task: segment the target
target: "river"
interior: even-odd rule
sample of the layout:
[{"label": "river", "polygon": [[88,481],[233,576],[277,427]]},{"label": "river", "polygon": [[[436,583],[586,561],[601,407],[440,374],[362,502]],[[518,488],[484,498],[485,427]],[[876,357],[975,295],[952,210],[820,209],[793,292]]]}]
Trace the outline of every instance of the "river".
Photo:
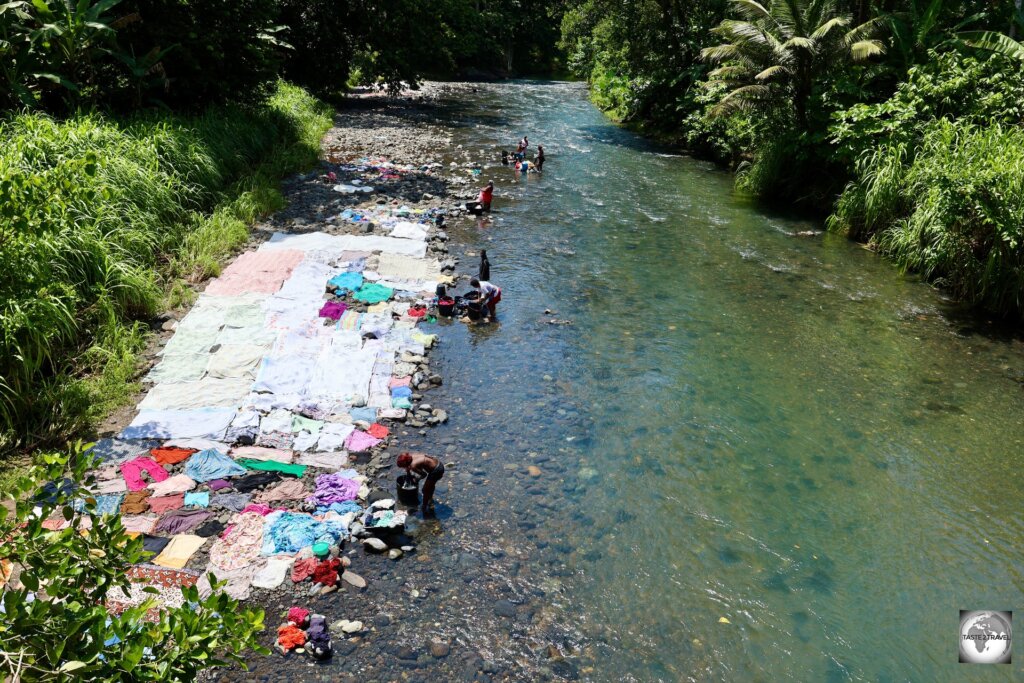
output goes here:
[{"label": "river", "polygon": [[[442,109],[463,151],[490,162],[482,177],[497,181],[494,222],[452,227],[467,271],[481,247],[492,259],[492,279],[504,289],[498,326],[444,325],[438,357],[461,454],[462,480],[451,476],[445,503],[462,514],[442,513],[442,524],[484,528],[490,518],[510,525],[556,618],[580,632],[582,651],[574,654],[585,678],[604,681],[903,681],[1012,680],[1024,656],[1011,666],[970,667],[956,663],[959,609],[1022,609],[1024,455],[1024,342],[983,322],[958,315],[940,294],[844,238],[820,233],[821,224],[768,213],[735,193],[730,176],[691,158],[670,154],[605,120],[578,84],[527,82],[459,88]],[[525,133],[548,152],[545,174],[517,180],[495,157]]]}]

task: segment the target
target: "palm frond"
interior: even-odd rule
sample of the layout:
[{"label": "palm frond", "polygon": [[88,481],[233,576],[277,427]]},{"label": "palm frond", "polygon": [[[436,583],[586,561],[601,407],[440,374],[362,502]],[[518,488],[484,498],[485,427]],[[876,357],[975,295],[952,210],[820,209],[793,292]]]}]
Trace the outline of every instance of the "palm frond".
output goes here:
[{"label": "palm frond", "polygon": [[1004,34],[992,31],[970,31],[961,33],[957,35],[969,45],[976,48],[994,52],[1013,59],[1024,61],[1024,45]]},{"label": "palm frond", "polygon": [[788,69],[781,65],[775,65],[767,68],[758,73],[754,77],[754,79],[760,81],[767,80],[776,75],[782,73],[790,73]]},{"label": "palm frond", "polygon": [[754,0],[733,0],[734,5],[741,15],[748,17],[753,20],[767,19],[771,19],[771,13],[762,5]]},{"label": "palm frond", "polygon": [[810,37],[815,40],[820,40],[824,38],[835,28],[847,26],[850,22],[848,17],[833,17],[820,26],[812,33]]},{"label": "palm frond", "polygon": [[734,58],[738,55],[739,49],[735,44],[723,44],[702,49],[700,54],[702,60],[713,63],[720,63]]},{"label": "palm frond", "polygon": [[856,61],[862,61],[874,56],[884,54],[885,50],[885,46],[881,41],[875,40],[861,40],[850,46],[850,53],[852,58]]}]

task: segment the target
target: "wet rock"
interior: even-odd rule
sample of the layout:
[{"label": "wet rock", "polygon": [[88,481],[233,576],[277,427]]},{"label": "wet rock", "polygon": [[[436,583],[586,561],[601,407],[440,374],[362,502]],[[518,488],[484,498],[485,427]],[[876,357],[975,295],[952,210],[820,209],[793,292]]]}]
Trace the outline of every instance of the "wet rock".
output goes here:
[{"label": "wet rock", "polygon": [[389,615],[382,613],[378,613],[380,614],[375,615],[373,619],[374,625],[379,628],[385,628],[391,624],[391,619]]},{"label": "wet rock", "polygon": [[450,651],[450,646],[448,643],[437,641],[431,641],[429,648],[432,656],[439,659],[447,656]]},{"label": "wet rock", "polygon": [[396,560],[402,557],[403,553],[402,549],[393,548],[388,551],[388,558],[392,560]]},{"label": "wet rock", "polygon": [[550,668],[555,675],[563,679],[570,680],[579,680],[579,674],[576,666],[565,660],[559,660],[551,663]]},{"label": "wet rock", "polygon": [[542,472],[540,468],[534,465],[529,465],[527,469],[528,473],[533,477],[538,477],[542,475]]},{"label": "wet rock", "polygon": [[512,618],[516,616],[516,607],[510,600],[500,600],[495,603],[494,611],[497,615],[503,617]]},{"label": "wet rock", "polygon": [[367,582],[359,575],[346,570],[343,573],[341,577],[344,581],[357,588],[366,588]]}]

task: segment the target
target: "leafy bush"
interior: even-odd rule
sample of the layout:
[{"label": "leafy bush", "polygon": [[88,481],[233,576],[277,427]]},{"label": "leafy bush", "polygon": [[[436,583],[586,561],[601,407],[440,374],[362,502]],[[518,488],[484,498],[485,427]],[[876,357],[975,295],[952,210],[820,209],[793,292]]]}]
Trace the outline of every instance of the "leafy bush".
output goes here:
[{"label": "leafy bush", "polygon": [[155,312],[168,279],[179,277],[195,280],[216,272],[217,264],[247,237],[247,223],[282,204],[273,181],[317,159],[319,138],[331,122],[326,108],[301,90],[281,83],[275,95],[257,107],[221,107],[194,118],[147,115],[120,122],[90,113],[61,122],[40,114],[20,114],[0,124],[0,134],[7,143],[0,152],[0,435],[26,446],[82,428],[94,413],[82,384],[74,378],[83,360],[92,363],[105,355],[94,350],[82,359],[81,352],[108,339],[123,357],[127,321]]},{"label": "leafy bush", "polygon": [[1024,128],[997,125],[982,127],[940,119],[927,127],[911,159],[904,144],[892,144],[873,154],[863,166],[861,176],[841,199],[833,226],[842,226],[842,217],[857,211],[863,224],[875,229],[873,240],[881,252],[890,255],[899,265],[949,289],[956,297],[1001,314],[1024,317]]},{"label": "leafy bush", "polygon": [[[127,568],[143,559],[142,541],[127,534],[118,516],[99,515],[95,510],[96,501],[78,482],[89,483],[85,475],[89,459],[79,452],[73,455],[44,455],[36,466],[3,492],[14,512],[0,505],[0,566],[0,576],[16,568],[20,570],[17,581],[3,586],[3,618],[0,622],[0,675],[6,680],[43,681],[133,681],[194,680],[201,670],[242,661],[241,656],[247,649],[266,653],[255,640],[264,627],[262,611],[245,608],[216,588],[210,596],[202,599],[195,587],[184,589],[185,606],[159,609],[150,601],[117,615],[107,612],[107,598],[129,588]],[[69,524],[64,530],[50,531],[42,523],[53,516],[62,516]]]}]

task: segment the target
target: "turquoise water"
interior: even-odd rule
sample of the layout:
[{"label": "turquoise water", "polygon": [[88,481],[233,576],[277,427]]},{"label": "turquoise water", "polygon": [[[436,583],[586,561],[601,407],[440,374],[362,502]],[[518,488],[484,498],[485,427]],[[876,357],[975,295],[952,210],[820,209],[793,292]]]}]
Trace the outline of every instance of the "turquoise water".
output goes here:
[{"label": "turquoise water", "polygon": [[[448,370],[464,369],[450,390],[479,421],[478,446],[519,467],[535,462],[544,472],[537,482],[514,478],[500,495],[507,507],[532,514],[527,534],[562,553],[550,564],[561,585],[556,601],[561,619],[573,620],[590,637],[580,657],[585,676],[594,680],[881,681],[1011,680],[1022,671],[1023,649],[1012,666],[969,667],[957,663],[958,609],[1024,609],[1024,555],[1021,459],[1024,452],[1024,344],[977,321],[955,316],[939,293],[907,278],[869,252],[834,235],[799,236],[820,224],[771,215],[734,194],[730,177],[699,161],[667,154],[604,120],[578,85],[528,82],[461,91],[449,106],[457,140],[475,159],[509,146],[524,133],[545,146],[549,159],[544,176],[522,181],[497,164],[484,171],[497,182],[494,224],[463,226],[452,231],[471,253],[486,247],[493,264],[492,279],[504,289],[500,325],[477,331],[452,326],[442,353]],[[549,325],[551,317],[573,321],[571,325]]]}]

